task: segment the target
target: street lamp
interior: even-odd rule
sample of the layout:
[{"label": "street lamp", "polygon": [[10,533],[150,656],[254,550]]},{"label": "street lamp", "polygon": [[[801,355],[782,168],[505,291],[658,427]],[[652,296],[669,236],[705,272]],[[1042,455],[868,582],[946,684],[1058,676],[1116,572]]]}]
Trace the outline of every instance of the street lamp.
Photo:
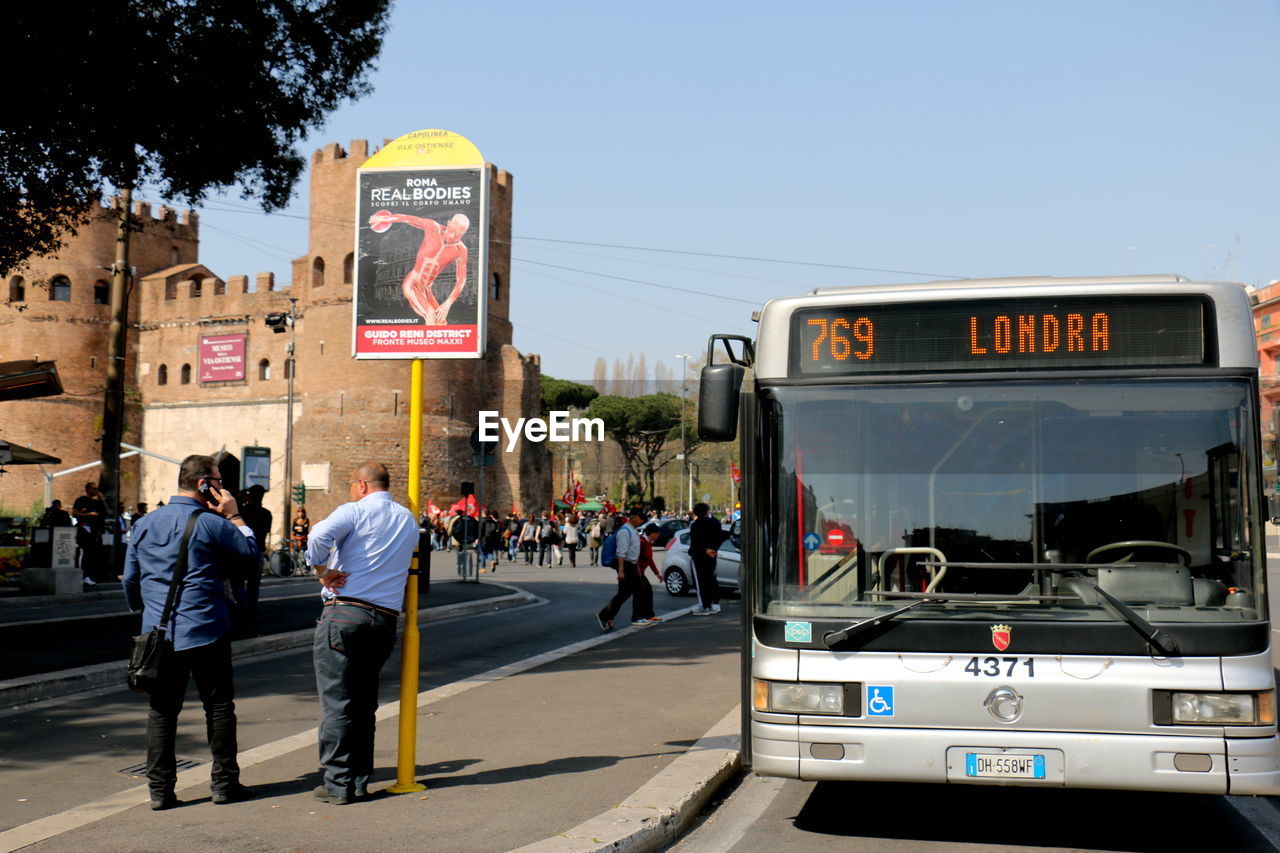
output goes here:
[{"label": "street lamp", "polygon": [[292,455],[293,425],[294,379],[296,371],[295,353],[296,337],[296,298],[289,297],[290,307],[288,312],[274,312],[267,315],[263,322],[276,334],[283,334],[287,328],[290,333],[290,340],[287,346],[286,370],[287,390],[285,465],[284,514],[283,536],[288,542],[292,521],[292,476],[293,464]]},{"label": "street lamp", "polygon": [[681,411],[680,415],[681,427],[681,448],[682,473],[680,487],[681,501],[685,510],[692,505],[692,482],[689,486],[689,503],[684,505],[685,491],[685,482],[688,478],[688,459],[685,426],[686,390],[687,362],[691,356],[687,354],[677,354],[676,357],[682,360]]}]

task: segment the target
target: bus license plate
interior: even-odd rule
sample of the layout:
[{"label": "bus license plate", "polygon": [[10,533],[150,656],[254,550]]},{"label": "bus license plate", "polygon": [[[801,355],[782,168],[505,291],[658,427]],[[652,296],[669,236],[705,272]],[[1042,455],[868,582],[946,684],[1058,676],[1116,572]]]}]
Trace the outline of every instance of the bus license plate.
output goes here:
[{"label": "bus license plate", "polygon": [[1045,779],[1045,756],[1041,754],[971,753],[966,753],[966,776],[972,778],[1015,779]]}]

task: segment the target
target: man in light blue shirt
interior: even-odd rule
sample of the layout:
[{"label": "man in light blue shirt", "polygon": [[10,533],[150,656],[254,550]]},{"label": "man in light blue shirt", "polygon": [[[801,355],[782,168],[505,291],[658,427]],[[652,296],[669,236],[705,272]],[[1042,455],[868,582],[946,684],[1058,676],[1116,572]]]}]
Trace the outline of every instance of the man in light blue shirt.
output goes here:
[{"label": "man in light blue shirt", "polygon": [[403,605],[410,562],[418,541],[418,525],[410,510],[390,499],[388,470],[380,463],[368,462],[356,467],[348,481],[351,502],[343,505],[311,529],[305,556],[322,584],[323,606],[312,651],[323,715],[318,738],[324,779],[313,795],[322,801],[341,805],[365,796],[372,769],[379,674],[395,643],[398,618]]},{"label": "man in light blue shirt", "polygon": [[[603,633],[613,630],[613,622],[626,600],[636,595],[639,582],[648,584],[639,574],[637,564],[639,559],[640,549],[638,528],[644,521],[643,512],[638,508],[633,508],[628,517],[618,516],[617,521],[616,536],[616,555],[615,566],[618,583],[617,592],[611,600],[597,615],[597,621]],[[632,608],[633,624],[648,623],[641,619],[641,611],[637,609],[637,599],[633,598]]]}]

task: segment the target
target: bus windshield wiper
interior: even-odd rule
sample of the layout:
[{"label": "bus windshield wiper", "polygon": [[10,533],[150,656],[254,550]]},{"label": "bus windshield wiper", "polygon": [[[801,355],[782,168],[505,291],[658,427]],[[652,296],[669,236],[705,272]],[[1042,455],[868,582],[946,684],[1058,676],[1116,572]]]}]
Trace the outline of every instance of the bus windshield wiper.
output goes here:
[{"label": "bus windshield wiper", "polygon": [[822,641],[827,648],[831,648],[836,644],[873,629],[881,625],[892,621],[901,615],[925,604],[934,602],[941,599],[924,598],[889,612],[854,623],[840,630],[828,632],[822,636]]},{"label": "bus windshield wiper", "polygon": [[1164,631],[1156,628],[1140,616],[1125,603],[1103,589],[1093,580],[1077,572],[1071,572],[1070,576],[1077,579],[1093,590],[1098,596],[1105,608],[1134,628],[1154,649],[1168,657],[1177,657],[1181,655],[1180,648],[1176,641]]}]

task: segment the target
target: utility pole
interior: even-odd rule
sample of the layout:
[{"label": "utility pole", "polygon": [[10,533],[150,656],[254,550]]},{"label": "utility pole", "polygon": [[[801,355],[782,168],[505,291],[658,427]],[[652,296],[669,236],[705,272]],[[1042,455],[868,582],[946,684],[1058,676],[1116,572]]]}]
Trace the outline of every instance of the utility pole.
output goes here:
[{"label": "utility pole", "polygon": [[681,409],[680,417],[681,427],[681,449],[682,472],[680,486],[680,494],[681,512],[691,507],[692,501],[687,505],[684,504],[685,492],[685,482],[688,477],[689,466],[686,439],[685,415],[686,407],[686,379],[689,354],[677,354],[676,357],[682,360]]},{"label": "utility pole", "polygon": [[129,276],[129,246],[131,226],[131,187],[122,189],[117,199],[117,226],[115,259],[112,268],[112,281],[110,295],[110,322],[108,334],[101,448],[100,488],[106,509],[106,517],[102,520],[103,532],[112,532],[112,541],[106,552],[110,577],[114,578],[121,532],[118,528],[120,513],[120,455],[124,415],[124,394]]}]

